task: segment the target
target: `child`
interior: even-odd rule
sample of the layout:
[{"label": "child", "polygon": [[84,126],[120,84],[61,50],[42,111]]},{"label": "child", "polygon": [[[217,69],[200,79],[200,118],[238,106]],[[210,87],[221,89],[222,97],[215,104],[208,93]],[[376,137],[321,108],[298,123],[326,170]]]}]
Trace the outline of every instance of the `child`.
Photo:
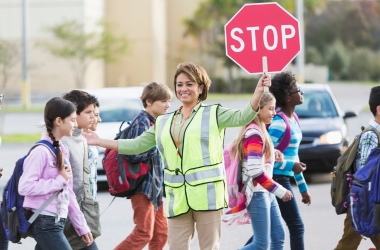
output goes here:
[{"label": "child", "polygon": [[[299,145],[302,139],[302,133],[294,114],[295,106],[303,103],[303,93],[297,83],[293,74],[289,71],[276,74],[272,81],[272,85],[270,89],[276,100],[279,111],[284,113],[289,122],[291,130],[291,138],[290,143],[283,152],[285,159],[281,162],[276,162],[274,166],[273,179],[293,193],[290,178],[294,177],[302,197],[302,202],[309,205],[311,204],[311,198],[308,192],[308,188],[302,173],[306,168],[305,164],[299,161],[298,152]],[[290,237],[290,245],[292,250],[304,250],[304,225],[295,199],[285,203],[281,199],[277,199],[280,209],[282,217],[288,226]],[[276,149],[279,145],[284,135],[286,126],[284,120],[277,114],[273,120],[269,128],[269,133]]]},{"label": "child", "polygon": [[[376,133],[369,131],[364,133],[360,139],[356,161],[355,165],[356,171],[362,168],[366,163],[368,157],[372,149],[376,148],[378,145],[378,139]],[[351,250],[358,249],[360,243],[363,237],[354,231],[351,223],[350,214],[348,210],[344,223],[344,229],[342,237],[335,249],[336,250]],[[376,86],[371,89],[369,100],[370,110],[375,118],[369,122],[369,126],[375,128],[380,132],[380,86]],[[370,238],[372,242],[376,247],[376,249],[380,249],[380,235]]]},{"label": "child", "polygon": [[55,193],[60,190],[62,191],[42,212],[33,223],[31,226],[31,233],[37,244],[35,249],[53,249],[72,250],[63,232],[67,216],[69,216],[77,231],[78,235],[81,235],[86,245],[90,245],[93,241],[91,232],[79,207],[73,189],[72,169],[69,162],[65,160],[68,156],[68,151],[60,141],[63,136],[71,136],[77,124],[76,123],[75,105],[70,102],[56,96],[47,102],[44,113],[44,118],[46,129],[46,133],[42,135],[42,140],[46,140],[53,144],[56,149],[56,157],[45,146],[39,146],[32,150],[24,163],[24,171],[20,179],[19,186],[19,194],[25,196],[23,207],[33,211],[39,209],[44,202]]},{"label": "child", "polygon": [[[285,202],[291,200],[292,196],[291,192],[280,185],[271,179],[273,172],[273,166],[275,155],[275,151],[272,142],[266,129],[265,124],[270,124],[275,114],[275,100],[272,94],[268,92],[263,92],[259,105],[260,109],[258,114],[251,123],[242,129],[237,140],[232,148],[232,155],[237,155],[240,162],[243,162],[242,173],[244,183],[248,181],[245,193],[247,198],[246,203],[248,213],[249,213],[255,237],[252,242],[240,249],[267,249],[270,245],[270,249],[282,250],[284,246],[285,236],[279,209],[275,196],[281,199]],[[282,153],[276,150],[276,157],[278,160],[282,158]]]},{"label": "child", "polygon": [[[97,168],[99,153],[97,148],[98,147],[89,145],[88,148],[88,161],[90,172],[90,179],[89,179],[91,195],[92,195],[94,199],[96,199],[97,189]],[[100,116],[99,105],[100,107],[99,101],[96,100],[94,111],[94,119],[89,129],[93,131],[97,131],[97,125],[102,121]],[[82,131],[86,132],[89,130],[85,127]]]},{"label": "child", "polygon": [[[82,135],[82,129],[88,129],[94,121],[94,110],[97,99],[93,96],[84,91],[78,90],[73,90],[63,95],[63,99],[70,101],[75,104],[77,117],[76,118],[78,127],[73,130],[72,137],[63,137],[62,142],[68,147],[69,153],[69,160],[72,167],[73,181],[73,190],[76,195],[80,191],[83,186],[84,181],[83,178],[84,165],[85,161],[88,161],[88,154],[85,148],[86,141]],[[90,246],[80,249],[94,250],[98,249],[94,240]],[[97,183],[93,183],[89,190],[94,190]],[[77,246],[73,246],[71,247],[77,248]]]},{"label": "child", "polygon": [[[164,249],[167,241],[167,223],[164,211],[162,198],[163,196],[163,169],[161,159],[157,147],[154,147],[149,150],[140,154],[127,156],[130,161],[135,162],[143,162],[149,165],[150,169],[146,179],[138,188],[135,194],[127,198],[131,199],[132,208],[134,211],[134,222],[136,225],[132,233],[115,248],[115,250],[138,250],[142,249],[149,243],[149,249],[153,249],[157,250]],[[172,97],[172,93],[166,85],[154,82],[152,82],[144,88],[141,98],[145,111],[143,109],[132,123],[129,132],[128,138],[136,138],[144,132],[149,129],[151,125],[155,123],[157,116],[165,114],[170,106],[170,101]],[[153,177],[150,173],[154,173]]]}]

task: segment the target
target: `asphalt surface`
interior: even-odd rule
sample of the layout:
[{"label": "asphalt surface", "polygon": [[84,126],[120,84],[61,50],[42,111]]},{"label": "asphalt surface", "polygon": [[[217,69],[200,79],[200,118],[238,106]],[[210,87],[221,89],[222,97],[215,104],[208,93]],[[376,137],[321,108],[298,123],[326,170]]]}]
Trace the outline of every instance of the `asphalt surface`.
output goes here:
[{"label": "asphalt surface", "polygon": [[[328,173],[307,175],[312,202],[309,207],[301,203],[301,197],[295,187],[294,191],[305,226],[305,250],[322,250],[334,248],[342,233],[344,216],[336,216],[330,201],[330,177]],[[104,232],[96,241],[100,249],[112,249],[131,232],[134,226],[130,201],[125,199],[117,198],[101,217],[101,224]],[[334,93],[344,111],[353,110],[358,110],[367,105],[370,87],[365,85],[345,84],[331,84]],[[3,122],[3,133],[28,133],[43,132],[38,126],[43,118],[42,113],[29,113],[19,114],[5,114]],[[250,225],[238,226],[230,226],[224,225],[220,245],[221,250],[239,249],[253,233]],[[3,144],[0,150],[1,165],[4,169],[4,176],[0,180],[0,188],[4,185],[12,170],[16,160],[26,153],[31,144]],[[358,133],[361,125],[367,125],[371,116],[370,112],[361,112],[358,117],[348,119],[348,126],[351,137]],[[112,199],[107,190],[99,191],[97,199],[100,203],[100,208],[103,212]],[[29,237],[20,245],[10,243],[10,249],[34,249],[35,241]],[[232,101],[221,101],[222,105],[233,108],[242,108],[248,100],[234,100]],[[239,129],[227,129],[226,136],[226,144],[234,139]],[[363,240],[359,248],[364,250],[372,247],[370,240]],[[191,249],[199,249],[196,237],[191,241]],[[171,109],[179,108],[179,103],[173,100]],[[289,241],[287,233],[285,249],[289,249]]]}]

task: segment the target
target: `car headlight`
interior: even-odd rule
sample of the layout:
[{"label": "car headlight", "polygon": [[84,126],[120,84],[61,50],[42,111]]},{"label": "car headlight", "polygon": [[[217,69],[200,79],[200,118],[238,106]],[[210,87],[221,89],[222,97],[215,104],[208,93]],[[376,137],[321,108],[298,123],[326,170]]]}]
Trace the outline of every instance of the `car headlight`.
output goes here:
[{"label": "car headlight", "polygon": [[320,136],[319,139],[320,144],[337,144],[341,142],[343,137],[342,138],[342,133],[339,131],[332,131],[327,133],[326,133]]}]

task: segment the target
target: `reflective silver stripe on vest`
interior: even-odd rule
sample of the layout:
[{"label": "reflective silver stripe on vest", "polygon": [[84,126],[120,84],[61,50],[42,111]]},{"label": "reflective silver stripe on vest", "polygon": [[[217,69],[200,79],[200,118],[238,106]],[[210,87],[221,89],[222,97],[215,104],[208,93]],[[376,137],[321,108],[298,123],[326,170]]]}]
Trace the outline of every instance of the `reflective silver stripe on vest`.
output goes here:
[{"label": "reflective silver stripe on vest", "polygon": [[208,183],[207,186],[207,190],[208,208],[210,210],[216,210],[216,196],[215,183]]},{"label": "reflective silver stripe on vest", "polygon": [[204,109],[202,116],[201,125],[201,143],[202,155],[205,167],[206,166],[211,165],[209,147],[209,136],[210,120],[210,116],[211,106],[205,106]]},{"label": "reflective silver stripe on vest", "polygon": [[184,183],[185,179],[183,175],[181,174],[178,175],[174,174],[169,174],[165,172],[164,175],[164,181],[171,183],[177,183],[181,184]]},{"label": "reflective silver stripe on vest", "polygon": [[220,168],[213,168],[215,169],[210,169],[202,171],[194,172],[196,173],[186,174],[185,176],[186,182],[190,183],[193,182],[206,179],[215,177],[222,176],[222,172],[221,172]]},{"label": "reflective silver stripe on vest", "polygon": [[168,191],[169,195],[169,200],[170,198],[169,207],[169,215],[170,217],[174,217],[175,216],[174,211],[174,195],[173,190],[170,190]]},{"label": "reflective silver stripe on vest", "polygon": [[164,115],[161,119],[160,125],[158,129],[157,130],[158,136],[157,134],[157,139],[158,143],[157,144],[158,148],[162,155],[163,157],[164,155],[163,160],[164,168],[168,168],[168,165],[166,160],[164,148],[161,141],[161,136],[162,132],[167,120],[168,120],[171,115]]}]

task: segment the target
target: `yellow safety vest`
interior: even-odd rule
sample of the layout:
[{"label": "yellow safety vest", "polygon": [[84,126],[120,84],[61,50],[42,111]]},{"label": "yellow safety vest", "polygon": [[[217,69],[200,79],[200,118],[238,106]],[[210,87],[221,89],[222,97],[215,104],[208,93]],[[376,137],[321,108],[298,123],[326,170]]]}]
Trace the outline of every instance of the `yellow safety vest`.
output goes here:
[{"label": "yellow safety vest", "polygon": [[158,117],[155,124],[156,141],[162,160],[164,167],[164,181],[166,197],[166,213],[168,218],[187,213],[190,209],[197,211],[203,211],[218,210],[227,207],[227,194],[225,176],[223,161],[223,152],[224,130],[219,131],[217,120],[217,109],[219,105],[203,106],[201,105],[192,119],[184,130],[184,136],[182,141],[183,150],[178,156],[176,153],[176,147],[171,132],[172,123],[175,113],[166,114]]}]

